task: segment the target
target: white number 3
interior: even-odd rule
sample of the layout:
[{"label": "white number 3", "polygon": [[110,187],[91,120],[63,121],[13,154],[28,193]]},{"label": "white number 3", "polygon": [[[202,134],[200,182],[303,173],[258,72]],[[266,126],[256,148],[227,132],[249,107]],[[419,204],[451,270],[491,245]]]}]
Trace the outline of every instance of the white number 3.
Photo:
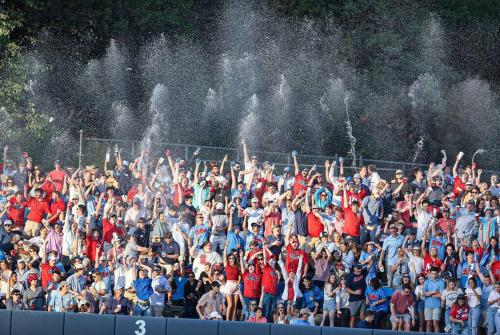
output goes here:
[{"label": "white number 3", "polygon": [[139,330],[136,330],[135,333],[137,335],[144,335],[146,334],[146,330],[145,325],[146,327],[146,322],[143,320],[138,320],[134,323],[139,326]]}]

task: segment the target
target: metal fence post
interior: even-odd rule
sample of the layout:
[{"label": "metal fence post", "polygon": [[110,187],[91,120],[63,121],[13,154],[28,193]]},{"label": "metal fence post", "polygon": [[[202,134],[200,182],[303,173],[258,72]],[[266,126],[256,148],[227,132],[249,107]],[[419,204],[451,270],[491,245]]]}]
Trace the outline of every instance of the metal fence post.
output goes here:
[{"label": "metal fence post", "polygon": [[187,163],[188,159],[188,146],[186,145],[184,146],[185,156],[185,160]]}]

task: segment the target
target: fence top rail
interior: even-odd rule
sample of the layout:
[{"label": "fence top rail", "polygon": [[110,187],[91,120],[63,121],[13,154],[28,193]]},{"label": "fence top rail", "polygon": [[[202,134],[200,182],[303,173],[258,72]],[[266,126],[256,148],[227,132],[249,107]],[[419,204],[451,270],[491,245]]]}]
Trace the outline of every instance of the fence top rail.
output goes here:
[{"label": "fence top rail", "polygon": [[[157,145],[190,148],[195,149],[199,147],[202,149],[219,150],[233,152],[240,152],[243,150],[236,148],[223,147],[200,145],[164,142],[151,142],[152,144]],[[385,160],[373,159],[365,158],[360,156],[358,160],[365,163],[386,164],[395,165],[401,167],[406,167],[410,166],[417,167],[427,167],[427,164],[420,163]],[[92,137],[83,138],[84,141],[88,141],[110,143],[114,142],[121,143],[138,144],[142,142],[139,140],[113,139],[107,139]],[[313,159],[328,160],[336,160],[339,156],[338,154],[328,155],[324,155],[301,153],[300,157]],[[287,156],[291,157],[291,153],[270,151],[255,150],[251,150],[252,153],[266,155],[270,155]],[[490,174],[496,174],[500,171],[492,170],[483,170],[483,172]],[[382,167],[377,167],[378,170],[393,170],[396,168]],[[276,165],[283,166],[287,166],[288,164],[276,162]],[[346,157],[345,160],[350,162],[351,158]],[[349,165],[344,167],[346,168],[353,169]],[[312,166],[313,164],[300,164],[303,165]]]}]

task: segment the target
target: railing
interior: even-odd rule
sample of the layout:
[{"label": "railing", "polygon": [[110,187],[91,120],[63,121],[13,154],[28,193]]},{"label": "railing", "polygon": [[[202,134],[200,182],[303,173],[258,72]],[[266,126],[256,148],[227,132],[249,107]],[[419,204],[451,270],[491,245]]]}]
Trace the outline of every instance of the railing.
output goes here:
[{"label": "railing", "polygon": [[[243,162],[243,150],[234,148],[207,146],[161,142],[152,142],[149,148],[150,152],[157,157],[164,154],[165,149],[170,149],[173,156],[187,160],[191,157],[198,147],[202,149],[198,158],[205,161],[220,161],[226,155],[228,155],[228,160],[231,161]],[[133,159],[139,155],[141,150],[141,142],[132,140],[114,139],[90,138],[82,138],[81,143],[82,152],[80,157],[83,165],[96,164],[103,164],[107,147],[113,151],[114,146],[117,145],[122,149],[122,153],[126,159]],[[413,168],[418,167],[426,170],[429,165],[410,162],[405,162],[369,159],[359,156],[356,162],[356,166],[373,164],[377,166],[377,170],[382,177],[388,179],[392,178],[397,169],[402,169],[406,175],[410,174]],[[267,151],[257,151],[253,150],[248,153],[258,155],[259,162],[267,161],[275,165],[279,174],[284,167],[293,167],[293,161],[290,153]],[[319,172],[323,170],[325,160],[338,161],[339,155],[323,155],[305,154],[299,153],[299,165],[310,167],[317,164]],[[353,173],[352,159],[344,157],[344,167],[348,173]],[[487,178],[494,173],[498,174],[498,171],[488,170],[483,171],[483,176]]]},{"label": "railing", "polygon": [[[388,330],[356,329],[335,327],[299,326],[276,324],[249,323],[171,318],[135,317],[123,315],[102,315],[82,313],[66,313],[23,311],[14,311],[0,310],[0,334],[5,335],[138,335],[268,335],[369,335],[399,334]],[[425,333],[413,332],[408,334],[422,335]]]}]

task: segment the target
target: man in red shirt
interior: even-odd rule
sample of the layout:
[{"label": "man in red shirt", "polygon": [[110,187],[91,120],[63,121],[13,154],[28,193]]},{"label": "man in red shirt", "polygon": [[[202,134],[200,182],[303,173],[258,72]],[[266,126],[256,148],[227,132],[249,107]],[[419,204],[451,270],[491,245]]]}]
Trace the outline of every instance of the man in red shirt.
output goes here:
[{"label": "man in red shirt", "polygon": [[424,239],[422,243],[422,247],[424,258],[424,267],[422,273],[423,275],[427,276],[427,275],[432,267],[441,268],[443,262],[442,260],[438,258],[438,251],[437,247],[433,246],[430,247],[430,250],[428,255],[425,246],[425,244],[426,240]]},{"label": "man in red shirt", "polygon": [[298,267],[300,255],[303,255],[303,271],[300,272],[304,275],[307,274],[309,261],[307,253],[299,248],[299,242],[297,234],[290,234],[289,239],[288,237],[289,242],[286,248],[286,253],[285,266],[287,273],[292,272],[296,273]]},{"label": "man in red shirt", "polygon": [[[267,320],[271,320],[276,305],[278,292],[279,273],[276,268],[276,258],[266,246],[264,246],[264,267],[262,277],[262,289],[264,294],[263,301],[263,312]],[[273,255],[269,257],[266,255]]]},{"label": "man in red shirt", "polygon": [[45,215],[50,218],[50,209],[48,203],[43,198],[43,191],[39,188],[35,190],[35,197],[33,198],[29,195],[26,187],[24,196],[27,200],[23,205],[29,209],[30,211],[28,215],[24,230],[24,234],[30,237],[35,237],[39,230],[41,222]]},{"label": "man in red shirt", "polygon": [[90,228],[88,222],[85,223],[86,227],[86,254],[89,259],[94,262],[96,262],[101,255],[102,253],[102,242],[100,238],[99,237],[99,230],[95,229],[90,230]]},{"label": "man in red shirt", "polygon": [[344,185],[339,185],[343,190],[342,206],[344,213],[344,222],[343,233],[352,237],[355,242],[358,243],[360,242],[360,226],[364,223],[363,217],[359,209],[359,203],[356,201],[352,201],[349,207],[347,192]]},{"label": "man in red shirt", "polygon": [[24,226],[24,219],[25,207],[24,205],[22,193],[18,191],[15,195],[9,199],[9,205],[8,203],[9,209],[8,216],[13,222],[15,227],[23,228]]},{"label": "man in red shirt", "polygon": [[117,218],[117,214],[113,214],[108,217],[103,218],[103,239],[102,237],[103,242],[110,243],[113,237],[113,233],[115,233],[120,236],[124,236],[125,235],[123,230],[116,226]]},{"label": "man in red shirt", "polygon": [[55,190],[52,194],[51,200],[49,204],[51,218],[48,222],[52,223],[56,222],[59,217],[59,213],[64,213],[66,210],[66,206],[65,202],[61,199],[60,192],[56,191]]},{"label": "man in red shirt", "polygon": [[307,214],[308,236],[312,238],[311,239],[310,245],[315,245],[316,243],[319,239],[320,235],[324,230],[324,226],[323,221],[320,215],[320,208],[318,207],[313,207],[311,211]]},{"label": "man in red shirt", "polygon": [[62,170],[61,167],[61,162],[57,159],[54,163],[54,165],[55,169],[52,171],[48,173],[47,178],[49,178],[53,183],[55,190],[59,192],[62,192],[64,183],[66,178],[67,178],[67,174],[66,171]]},{"label": "man in red shirt", "polygon": [[45,290],[48,284],[48,283],[52,281],[52,276],[53,272],[58,270],[57,266],[56,268],[57,257],[50,255],[47,260],[47,258],[46,245],[48,240],[46,240],[43,245],[41,249],[42,255],[41,274],[41,278],[42,286]]}]

